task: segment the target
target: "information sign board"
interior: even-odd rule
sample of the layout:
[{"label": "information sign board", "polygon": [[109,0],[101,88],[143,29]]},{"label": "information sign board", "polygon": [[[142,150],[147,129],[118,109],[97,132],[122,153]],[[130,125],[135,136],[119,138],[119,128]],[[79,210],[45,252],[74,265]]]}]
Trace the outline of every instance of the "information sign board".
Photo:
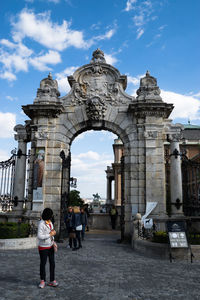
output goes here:
[{"label": "information sign board", "polygon": [[188,248],[188,244],[185,232],[168,232],[169,236],[170,244],[171,248]]},{"label": "information sign board", "polygon": [[167,224],[167,228],[169,237],[170,245],[171,248],[188,248],[188,244],[185,230],[186,230],[184,221],[168,221]]}]

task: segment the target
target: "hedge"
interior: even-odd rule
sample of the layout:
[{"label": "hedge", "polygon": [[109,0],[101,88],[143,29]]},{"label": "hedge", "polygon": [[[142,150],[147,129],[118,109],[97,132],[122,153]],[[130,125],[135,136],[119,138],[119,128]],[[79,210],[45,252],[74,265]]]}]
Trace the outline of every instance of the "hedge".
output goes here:
[{"label": "hedge", "polygon": [[0,223],[0,239],[6,239],[17,238],[21,238],[28,237],[30,232],[30,225],[28,224],[22,223],[18,223],[9,222],[5,223]]},{"label": "hedge", "polygon": [[159,231],[157,233],[156,231],[153,235],[152,242],[159,243],[168,243],[168,236],[167,232]]}]

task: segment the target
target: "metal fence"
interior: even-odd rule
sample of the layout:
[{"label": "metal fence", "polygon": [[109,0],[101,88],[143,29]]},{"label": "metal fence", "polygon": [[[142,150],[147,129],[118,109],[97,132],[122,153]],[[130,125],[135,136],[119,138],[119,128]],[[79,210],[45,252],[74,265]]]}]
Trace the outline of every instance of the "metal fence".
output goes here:
[{"label": "metal fence", "polygon": [[[16,153],[16,149],[11,152],[12,156],[8,160],[0,162],[0,213],[3,212],[7,212],[12,211],[14,205],[18,205],[14,198],[14,187],[16,168],[16,162],[18,158],[18,153]],[[24,200],[23,208],[25,208],[26,203],[28,196],[28,183],[29,179],[30,159],[30,150],[27,156],[26,154],[26,178],[24,184],[25,190],[24,197],[23,202]]]},{"label": "metal fence", "polygon": [[15,171],[16,159],[16,155],[14,152],[13,155],[8,160],[0,162],[0,212],[2,212],[11,211],[13,206],[13,191],[14,185]]}]

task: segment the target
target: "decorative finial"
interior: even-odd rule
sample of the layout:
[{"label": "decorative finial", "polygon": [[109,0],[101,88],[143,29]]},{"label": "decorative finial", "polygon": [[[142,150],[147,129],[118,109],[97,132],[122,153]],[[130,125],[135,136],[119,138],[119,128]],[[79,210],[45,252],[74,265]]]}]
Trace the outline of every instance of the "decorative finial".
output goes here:
[{"label": "decorative finial", "polygon": [[50,79],[52,79],[52,75],[50,71],[48,77]]},{"label": "decorative finial", "polygon": [[150,73],[147,69],[146,73],[146,77],[150,77]]},{"label": "decorative finial", "polygon": [[106,61],[104,57],[104,52],[98,48],[96,48],[98,49],[93,52],[93,56],[91,62],[92,63],[96,63],[100,62],[102,63],[106,63]]}]

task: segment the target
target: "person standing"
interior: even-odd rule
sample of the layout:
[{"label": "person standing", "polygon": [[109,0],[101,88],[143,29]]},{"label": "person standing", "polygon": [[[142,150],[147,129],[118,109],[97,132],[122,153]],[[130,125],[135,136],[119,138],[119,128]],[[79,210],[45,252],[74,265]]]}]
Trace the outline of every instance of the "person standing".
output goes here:
[{"label": "person standing", "polygon": [[75,243],[74,239],[76,238],[75,235],[75,230],[73,228],[73,210],[71,206],[69,208],[68,206],[68,211],[65,217],[65,222],[68,235],[69,239],[69,243],[68,248],[72,248],[72,245],[73,243],[75,248]]},{"label": "person standing", "polygon": [[87,225],[87,215],[84,209],[85,208],[81,208],[81,222],[82,226],[81,237],[83,242],[85,234],[85,229]]},{"label": "person standing", "polygon": [[67,247],[68,248],[72,248],[72,238],[70,236],[70,232],[72,232],[73,226],[72,222],[73,210],[71,206],[69,206],[67,210],[67,213],[64,220],[66,226],[67,232],[67,236],[69,239],[69,243]]},{"label": "person standing", "polygon": [[90,215],[88,207],[88,204],[86,204],[85,206],[84,204],[84,209],[87,216],[87,224],[85,230],[85,231],[89,231],[89,219]]},{"label": "person standing", "polygon": [[54,241],[54,236],[56,235],[56,231],[54,229],[52,221],[51,221],[53,217],[53,211],[49,208],[45,208],[42,214],[42,218],[39,222],[37,235],[38,241],[38,247],[40,258],[40,280],[39,288],[44,288],[45,286],[46,276],[46,272],[45,268],[46,266],[47,258],[49,258],[50,270],[50,281],[48,285],[53,287],[57,287],[58,285],[57,281],[55,279],[55,270],[54,245],[56,246],[55,242]]},{"label": "person standing", "polygon": [[82,229],[81,218],[80,208],[78,207],[74,207],[73,224],[73,229],[75,230],[76,234],[76,238],[78,242],[78,248],[77,245],[71,250],[79,250],[77,249],[82,248],[81,239],[81,233]]},{"label": "person standing", "polygon": [[111,223],[112,229],[115,229],[116,227],[116,222],[118,214],[118,212],[115,206],[116,205],[112,205],[112,208],[110,210],[109,215],[110,213]]}]

